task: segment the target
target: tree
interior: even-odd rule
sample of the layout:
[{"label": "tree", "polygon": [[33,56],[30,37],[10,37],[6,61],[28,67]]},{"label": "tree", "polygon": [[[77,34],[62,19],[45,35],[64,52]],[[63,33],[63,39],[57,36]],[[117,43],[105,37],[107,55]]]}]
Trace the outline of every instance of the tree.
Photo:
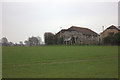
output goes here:
[{"label": "tree", "polygon": [[41,37],[38,36],[37,38],[38,40],[38,45],[40,45],[42,41],[41,42]]},{"label": "tree", "polygon": [[59,40],[57,35],[54,35],[54,44],[58,44],[58,40]]},{"label": "tree", "polygon": [[58,39],[58,44],[63,44],[64,43],[64,39],[65,38],[61,37],[59,38]]},{"label": "tree", "polygon": [[120,45],[120,33],[116,33],[114,36],[113,40],[114,44],[116,44]]},{"label": "tree", "polygon": [[48,44],[54,44],[54,36],[50,35],[48,36],[47,36],[45,40],[46,40],[46,44],[50,45]]},{"label": "tree", "polygon": [[23,42],[22,41],[19,42],[21,47],[22,45],[23,47]]},{"label": "tree", "polygon": [[51,33],[46,33],[44,34],[45,40],[45,44],[47,45],[51,45],[55,44],[55,45],[59,44],[63,44],[64,42],[64,38],[62,37],[58,37],[58,35],[55,35]]},{"label": "tree", "polygon": [[120,33],[116,33],[116,34],[110,36],[110,35],[106,37],[103,39],[104,43],[105,44],[116,45],[120,45]]},{"label": "tree", "polygon": [[45,40],[45,44],[48,45],[53,45],[54,43],[54,34],[50,33],[46,33],[44,34]]},{"label": "tree", "polygon": [[108,36],[104,38],[104,44],[111,44],[113,37],[112,36]]},{"label": "tree", "polygon": [[11,46],[14,46],[14,43],[13,42],[9,42],[10,47]]},{"label": "tree", "polygon": [[9,46],[8,41],[6,37],[3,37],[1,41],[2,41],[2,46],[8,46],[8,44]]},{"label": "tree", "polygon": [[26,40],[24,42],[26,46],[30,46],[30,42]]},{"label": "tree", "polygon": [[39,45],[39,41],[37,37],[31,37],[27,40],[30,42],[30,46],[34,46]]}]

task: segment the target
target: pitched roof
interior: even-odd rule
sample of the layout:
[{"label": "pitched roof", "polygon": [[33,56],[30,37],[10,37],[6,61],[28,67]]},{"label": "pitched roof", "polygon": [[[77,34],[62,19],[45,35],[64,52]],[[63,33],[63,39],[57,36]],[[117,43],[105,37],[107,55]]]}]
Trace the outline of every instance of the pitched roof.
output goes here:
[{"label": "pitched roof", "polygon": [[105,29],[101,34],[105,32],[106,30],[111,29],[115,29],[119,31],[120,31],[120,28],[115,27],[117,26],[112,25],[111,26]]},{"label": "pitched roof", "polygon": [[120,31],[120,26],[118,26],[117,27]]},{"label": "pitched roof", "polygon": [[106,29],[118,29],[119,30],[116,26],[112,25]]},{"label": "pitched roof", "polygon": [[69,31],[75,31],[83,33],[85,35],[99,35],[97,33],[87,28],[80,27],[74,26],[71,27],[67,29],[63,29],[56,34],[59,34],[60,32]]},{"label": "pitched roof", "polygon": [[62,30],[57,33],[56,34],[56,35],[60,35],[60,32],[62,33],[66,31],[75,31],[77,30],[73,30],[63,29]]},{"label": "pitched roof", "polygon": [[77,30],[75,31],[80,32],[86,35],[99,35],[97,33],[87,28],[79,27],[73,26],[67,29],[70,30]]}]

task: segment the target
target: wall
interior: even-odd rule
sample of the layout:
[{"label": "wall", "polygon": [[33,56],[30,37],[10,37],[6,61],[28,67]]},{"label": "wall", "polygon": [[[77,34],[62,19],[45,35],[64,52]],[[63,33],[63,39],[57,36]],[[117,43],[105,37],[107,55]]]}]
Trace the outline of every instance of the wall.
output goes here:
[{"label": "wall", "polygon": [[101,42],[103,42],[103,39],[109,35],[109,33],[115,33],[113,34],[120,32],[116,29],[109,29],[105,30],[102,34],[101,32]]},{"label": "wall", "polygon": [[70,38],[74,37],[78,37],[77,42],[77,44],[97,44],[99,41],[99,36],[97,35],[98,36],[89,35],[91,36],[85,35],[84,36],[81,32],[73,31],[66,31],[62,33],[61,32],[61,37],[62,35],[65,39],[68,38],[72,37]]}]

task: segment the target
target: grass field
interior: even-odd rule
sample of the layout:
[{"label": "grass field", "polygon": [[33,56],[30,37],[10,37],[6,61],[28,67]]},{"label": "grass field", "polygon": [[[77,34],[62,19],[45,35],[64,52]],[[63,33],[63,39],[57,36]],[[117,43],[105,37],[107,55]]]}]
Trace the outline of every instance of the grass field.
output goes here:
[{"label": "grass field", "polygon": [[42,46],[40,47],[4,47],[2,48],[3,52],[2,54],[3,66],[3,72],[2,74],[3,78],[117,78],[118,76],[118,47],[116,46]]}]

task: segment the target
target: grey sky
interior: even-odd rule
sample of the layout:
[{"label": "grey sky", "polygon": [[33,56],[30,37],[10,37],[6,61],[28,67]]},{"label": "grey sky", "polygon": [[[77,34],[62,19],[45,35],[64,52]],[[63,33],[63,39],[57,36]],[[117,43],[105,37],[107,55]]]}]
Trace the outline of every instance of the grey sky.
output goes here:
[{"label": "grey sky", "polygon": [[[9,41],[16,42],[23,41],[27,39],[28,37],[33,36],[38,36],[42,37],[42,42],[43,40],[45,31],[46,32],[50,32],[57,33],[60,29],[61,26],[63,30],[72,26],[86,27],[93,30],[98,33],[100,33],[102,30],[102,26],[106,26],[104,27],[106,28],[113,24],[117,26],[118,24],[118,2],[83,2],[76,0],[78,1],[65,1],[63,0],[58,2],[53,0],[50,1],[32,2],[6,2],[2,3],[2,36],[3,36],[7,37]],[[1,6],[1,2],[0,4]],[[1,8],[0,10],[1,12]]]}]

